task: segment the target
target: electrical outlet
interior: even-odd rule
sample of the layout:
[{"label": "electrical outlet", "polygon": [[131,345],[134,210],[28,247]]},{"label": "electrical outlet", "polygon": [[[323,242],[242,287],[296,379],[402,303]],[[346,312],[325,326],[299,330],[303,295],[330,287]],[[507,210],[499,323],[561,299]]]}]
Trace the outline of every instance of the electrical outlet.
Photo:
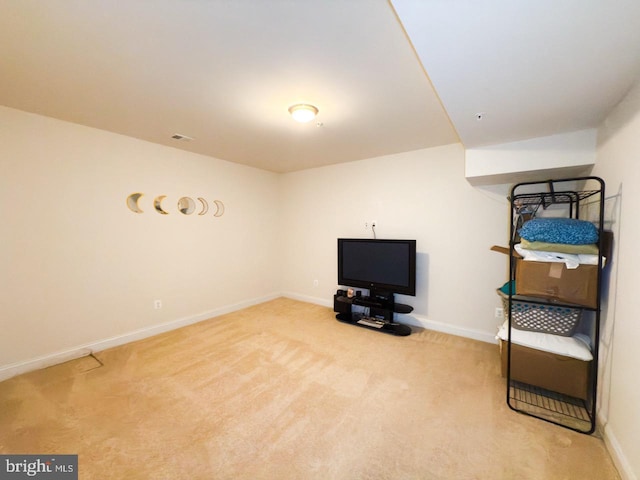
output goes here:
[{"label": "electrical outlet", "polygon": [[504,314],[504,311],[502,307],[496,307],[495,310],[495,318],[502,319]]},{"label": "electrical outlet", "polygon": [[319,283],[319,282],[316,278],[313,282],[313,286],[316,287],[318,287]]},{"label": "electrical outlet", "polygon": [[160,300],[154,300],[154,309],[161,309],[162,307],[162,301]]}]

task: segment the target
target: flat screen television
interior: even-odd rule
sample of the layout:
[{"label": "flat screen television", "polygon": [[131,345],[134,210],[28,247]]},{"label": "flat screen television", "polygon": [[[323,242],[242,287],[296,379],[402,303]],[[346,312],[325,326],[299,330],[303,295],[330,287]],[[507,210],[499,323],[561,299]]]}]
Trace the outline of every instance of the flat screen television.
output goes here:
[{"label": "flat screen television", "polygon": [[338,238],[338,285],[369,289],[371,297],[385,298],[392,299],[394,293],[415,296],[416,292],[416,240],[366,239]]}]

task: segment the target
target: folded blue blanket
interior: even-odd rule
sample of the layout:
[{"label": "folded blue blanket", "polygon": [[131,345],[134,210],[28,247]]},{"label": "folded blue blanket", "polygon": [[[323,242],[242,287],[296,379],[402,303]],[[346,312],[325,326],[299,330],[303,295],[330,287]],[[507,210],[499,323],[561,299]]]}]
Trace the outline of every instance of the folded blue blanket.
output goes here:
[{"label": "folded blue blanket", "polygon": [[590,222],[582,220],[566,218],[549,218],[539,217],[526,222],[519,232],[521,237],[531,242],[536,241],[575,245],[594,244],[598,242],[598,230],[594,224]]}]

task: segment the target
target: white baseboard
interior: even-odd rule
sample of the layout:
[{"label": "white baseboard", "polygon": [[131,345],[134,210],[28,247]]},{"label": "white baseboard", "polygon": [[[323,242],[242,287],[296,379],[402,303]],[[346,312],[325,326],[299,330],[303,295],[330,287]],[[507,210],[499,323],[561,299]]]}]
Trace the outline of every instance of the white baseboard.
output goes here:
[{"label": "white baseboard", "polygon": [[623,451],[609,425],[607,423],[604,427],[603,439],[606,447],[620,475],[622,480],[638,480],[637,475],[633,472],[632,468],[623,452]]},{"label": "white baseboard", "polygon": [[430,330],[453,335],[481,341],[483,342],[497,344],[495,333],[490,333],[466,327],[457,326],[431,320],[419,315],[404,315],[402,322]]},{"label": "white baseboard", "polygon": [[[494,333],[489,333],[465,327],[454,326],[449,324],[433,321],[419,315],[408,314],[401,316],[400,322],[409,325],[439,332],[481,341],[488,343],[497,343]],[[283,296],[296,300],[333,308],[333,302],[324,298],[311,297],[290,292],[284,292]]]},{"label": "white baseboard", "polygon": [[302,295],[292,292],[283,292],[281,296],[295,300],[327,307],[333,308],[333,301],[325,298],[315,297],[310,296]]},{"label": "white baseboard", "polygon": [[248,300],[191,316],[147,327],[123,334],[100,340],[27,360],[6,365],[0,367],[0,381],[28,372],[73,360],[103,350],[121,345],[146,338],[202,321],[268,301],[280,297],[279,292],[262,297]]},{"label": "white baseboard", "polygon": [[31,359],[6,365],[0,367],[0,381],[6,380],[15,376],[51,366],[73,360],[91,354],[91,349],[85,346],[80,346],[68,350],[60,351]]}]

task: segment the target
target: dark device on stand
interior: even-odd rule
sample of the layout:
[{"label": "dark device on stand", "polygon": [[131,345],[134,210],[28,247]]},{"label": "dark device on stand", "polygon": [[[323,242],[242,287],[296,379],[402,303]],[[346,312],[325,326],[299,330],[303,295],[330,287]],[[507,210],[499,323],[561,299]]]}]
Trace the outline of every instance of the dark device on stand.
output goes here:
[{"label": "dark device on stand", "polygon": [[[369,295],[348,298],[339,291],[334,297],[334,311],[338,312],[338,320],[380,330],[397,335],[408,336],[412,330],[408,326],[393,322],[393,313],[409,313],[414,309],[410,306],[395,303],[394,294],[416,296],[416,240],[359,239],[340,238],[338,242],[338,285],[369,289]],[[352,304],[369,308],[369,315],[365,317],[351,311]]]}]

